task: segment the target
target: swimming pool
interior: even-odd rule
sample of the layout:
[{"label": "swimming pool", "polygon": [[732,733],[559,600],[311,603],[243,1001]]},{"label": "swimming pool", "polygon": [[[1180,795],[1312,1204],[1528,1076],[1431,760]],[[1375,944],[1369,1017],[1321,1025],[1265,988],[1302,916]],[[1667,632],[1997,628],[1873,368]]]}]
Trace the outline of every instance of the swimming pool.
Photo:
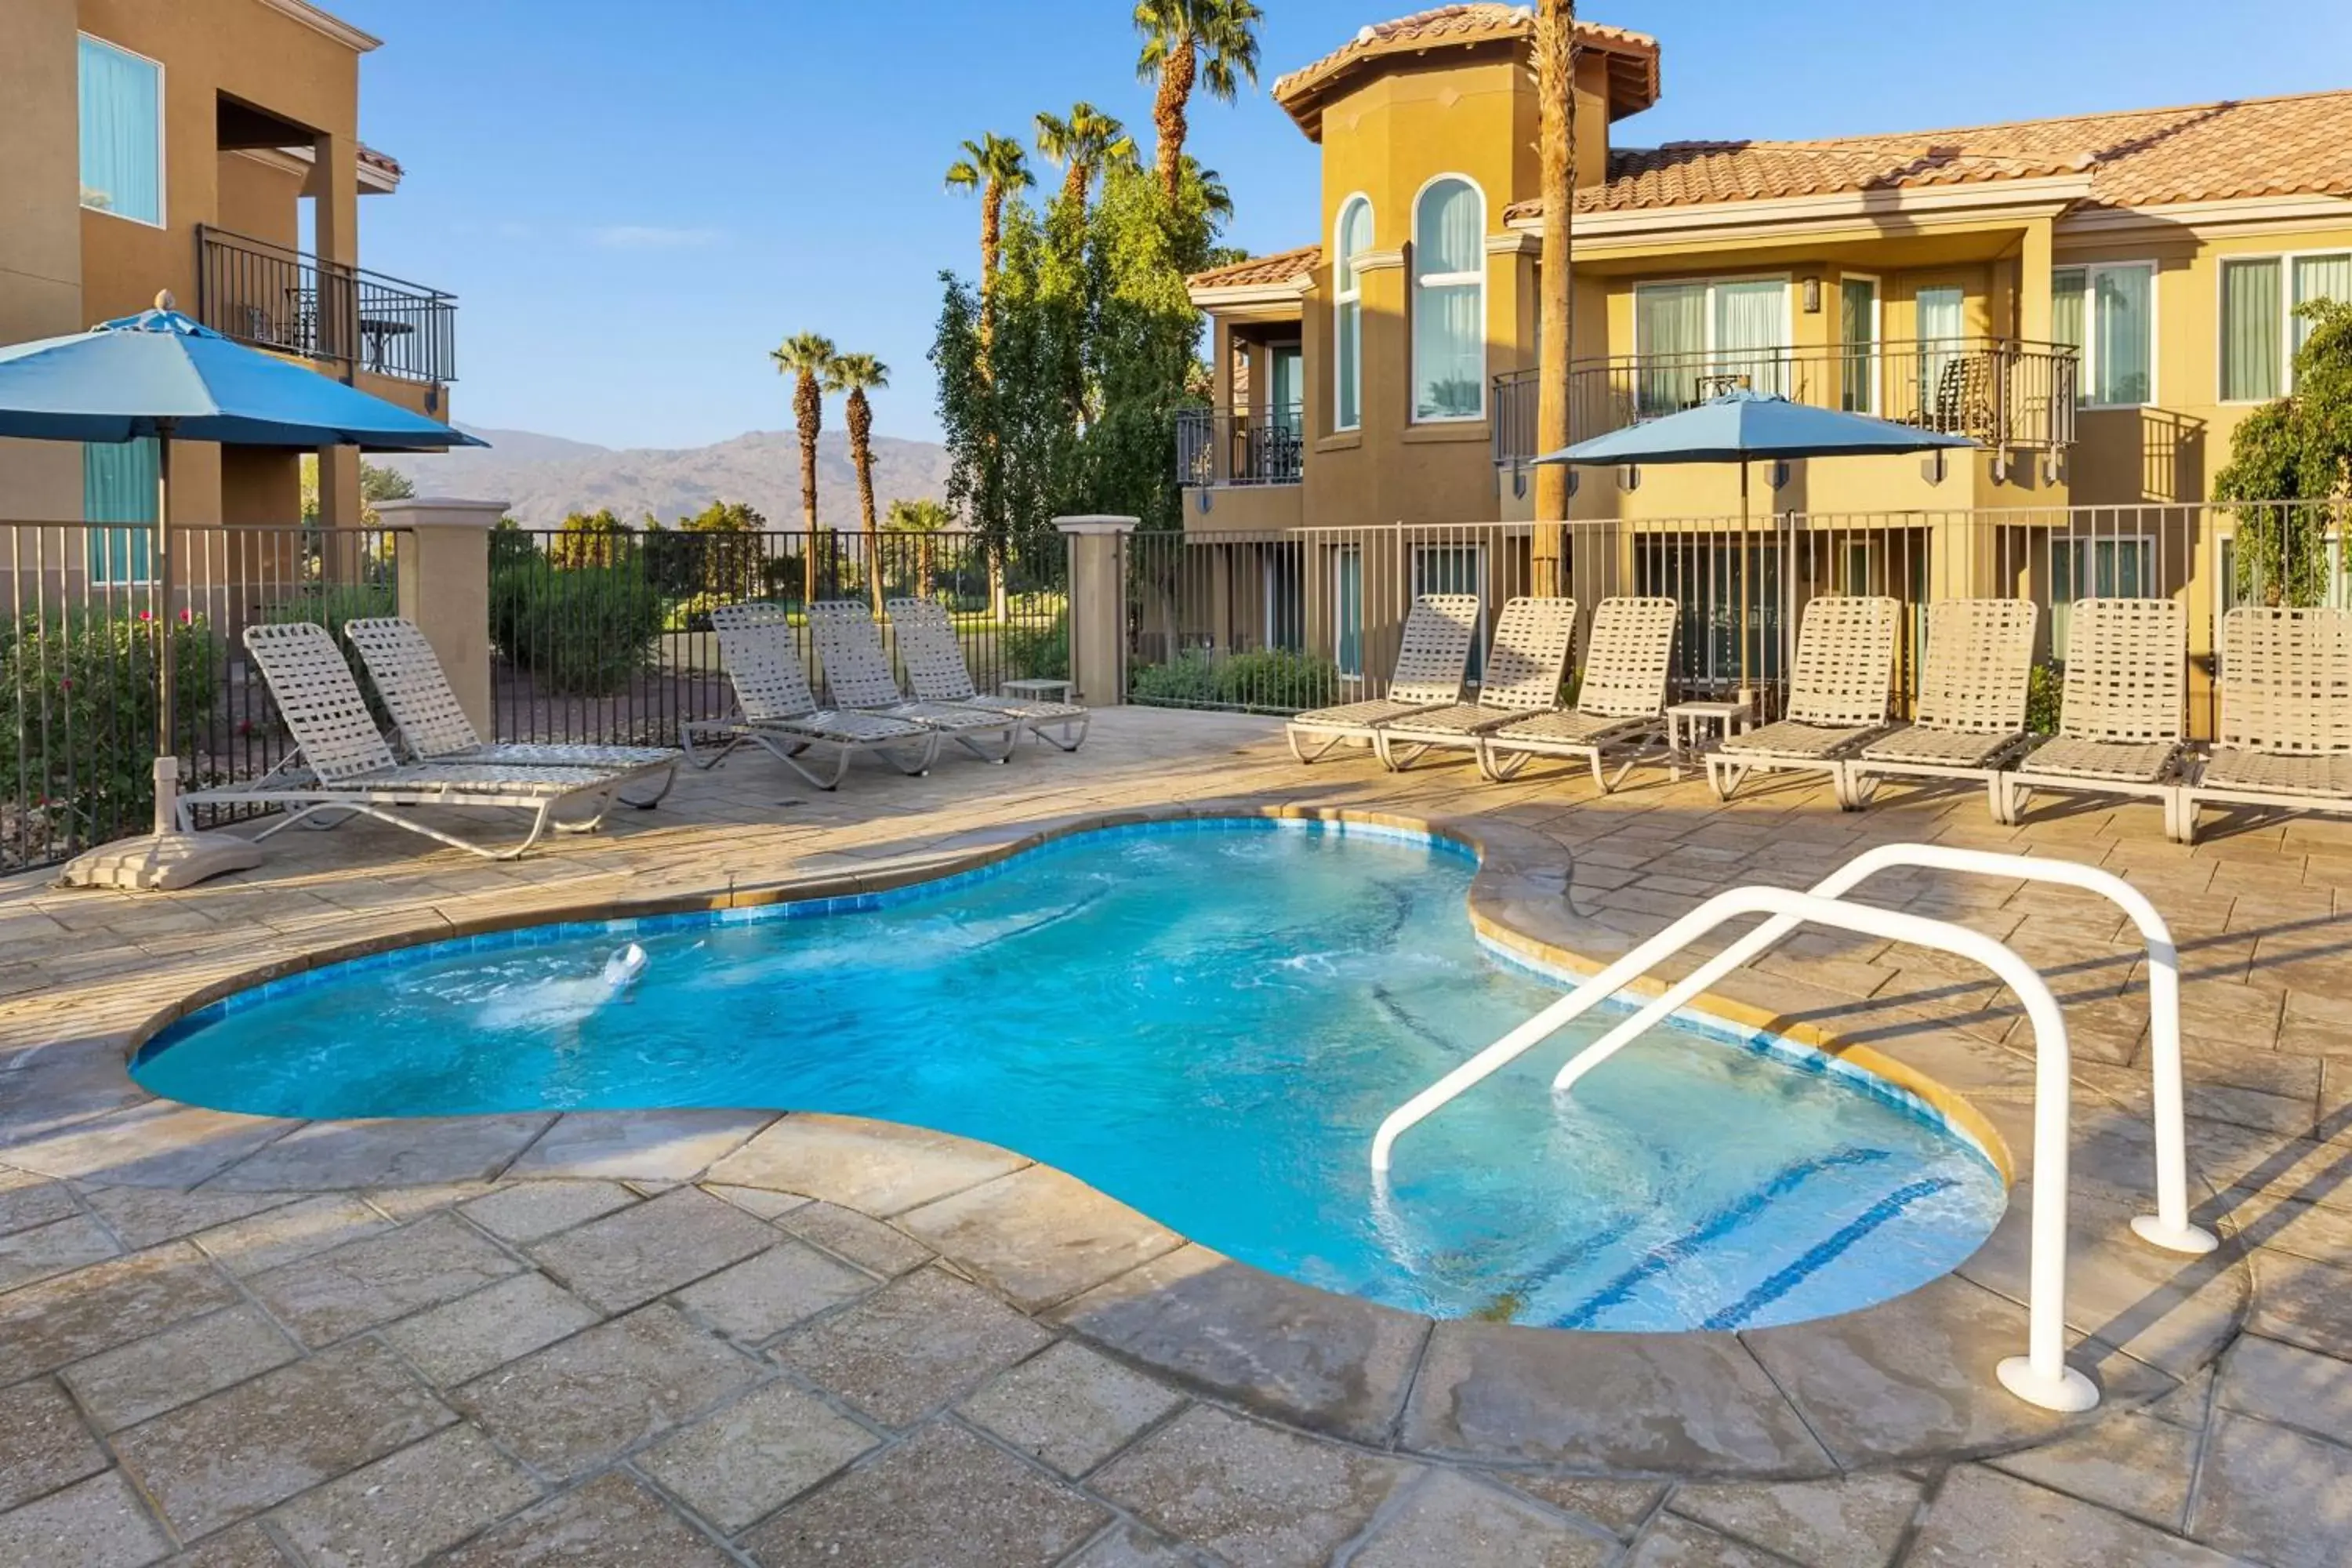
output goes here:
[{"label": "swimming pool", "polygon": [[[1548,1075],[1606,1021],[1566,1032],[1437,1114],[1401,1142],[1388,1191],[1375,1193],[1367,1161],[1372,1130],[1399,1103],[1559,994],[1558,985],[1480,947],[1465,917],[1473,859],[1456,846],[1361,826],[1231,819],[1076,834],[978,873],[861,900],[500,933],[331,966],[243,994],[185,1018],[142,1050],[133,1075],[153,1093],[218,1109],[292,1117],[422,1116],[540,1109],[780,1108],[866,1115],[983,1139],[1057,1166],[1208,1247],[1307,1282],[1431,1313],[1616,1331],[1763,1326],[1850,1310],[1926,1283],[1973,1252],[2005,1206],[2003,1183],[1984,1154],[1908,1096],[1791,1047],[1685,1024],[1658,1031],[1554,1102]],[[636,984],[616,992],[601,976],[614,946],[633,939],[649,960]]]}]

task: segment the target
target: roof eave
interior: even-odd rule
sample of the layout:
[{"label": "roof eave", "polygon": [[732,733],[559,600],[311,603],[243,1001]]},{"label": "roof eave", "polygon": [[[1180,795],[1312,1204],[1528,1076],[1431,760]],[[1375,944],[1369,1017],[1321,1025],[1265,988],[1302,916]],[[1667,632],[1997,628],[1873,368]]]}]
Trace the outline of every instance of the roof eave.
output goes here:
[{"label": "roof eave", "polygon": [[[1665,237],[1719,228],[1802,227],[1894,215],[1976,215],[1990,211],[2013,211],[2021,217],[2053,216],[2090,196],[2093,177],[2087,173],[2057,176],[2041,176],[1745,200],[1695,203],[1575,213],[1571,226],[1579,247],[1591,240],[1632,242],[1653,236]],[[1540,232],[1542,214],[1524,213],[1506,218],[1507,229]]]}]

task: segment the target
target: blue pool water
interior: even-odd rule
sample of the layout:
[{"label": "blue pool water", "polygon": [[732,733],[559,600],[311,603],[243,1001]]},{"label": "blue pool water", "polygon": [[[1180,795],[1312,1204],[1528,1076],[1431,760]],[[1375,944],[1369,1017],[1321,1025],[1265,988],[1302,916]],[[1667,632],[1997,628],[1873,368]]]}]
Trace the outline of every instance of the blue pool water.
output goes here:
[{"label": "blue pool water", "polygon": [[[1729,1033],[1675,1026],[1622,1053],[1556,1103],[1548,1077],[1588,1030],[1566,1033],[1404,1135],[1386,1194],[1375,1193],[1367,1163],[1371,1131],[1393,1107],[1559,994],[1558,986],[1480,948],[1465,913],[1473,861],[1460,849],[1397,836],[1238,821],[1184,830],[1118,830],[1061,840],[984,875],[841,907],[554,929],[456,942],[315,972],[197,1014],[150,1046],[133,1071],[156,1094],[221,1109],[295,1117],[415,1116],[554,1108],[752,1107],[824,1110],[890,1119],[996,1142],[1062,1168],[1205,1245],[1290,1277],[1419,1310],[1612,1331],[1765,1325],[1851,1309],[1913,1288],[1960,1263],[1993,1226],[2006,1197],[1984,1155],[1898,1093]],[[599,976],[609,953],[634,935],[651,960],[636,986],[616,999]]]}]

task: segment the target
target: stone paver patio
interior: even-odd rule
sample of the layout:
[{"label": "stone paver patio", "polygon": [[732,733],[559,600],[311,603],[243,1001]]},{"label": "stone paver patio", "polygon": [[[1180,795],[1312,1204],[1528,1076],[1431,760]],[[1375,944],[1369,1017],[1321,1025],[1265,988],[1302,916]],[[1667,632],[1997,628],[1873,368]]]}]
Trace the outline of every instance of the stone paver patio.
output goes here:
[{"label": "stone paver patio", "polygon": [[[508,866],[485,864],[369,825],[278,837],[262,870],[185,894],[132,900],[0,883],[0,1563],[81,1564],[2336,1564],[2352,1552],[2352,828],[2227,823],[2193,852],[2165,842],[2153,807],[2072,809],[1998,829],[1974,794],[1886,795],[1851,816],[1810,784],[1769,780],[1730,805],[1655,776],[1605,800],[1573,774],[1485,786],[1458,766],[1385,776],[1366,759],[1297,768],[1265,720],[1113,710],[1074,757],[1027,747],[1008,769],[948,762],[922,781],[863,767],[832,797],[751,756],[685,780],[663,807]],[[1990,1385],[1990,1363],[2021,1342],[2020,1212],[1954,1277],[1846,1320],[1741,1335],[1588,1336],[1412,1319],[1243,1270],[1019,1153],[874,1123],[761,1111],[607,1113],[299,1125],[152,1101],[122,1070],[132,1043],[192,999],[331,953],[583,910],[845,890],[966,861],[1045,829],[1120,811],[1344,808],[1433,823],[1482,846],[1473,915],[1496,936],[1601,959],[1726,886],[1807,883],[1868,844],[1920,839],[2078,858],[2127,875],[2171,921],[2184,956],[2191,1139],[2201,1217],[2235,1234],[2216,1259],[2181,1259],[2114,1238],[2147,1195],[2145,995],[2137,946],[2104,902],[2050,888],[1889,875],[1868,896],[1995,934],[2053,977],[2077,1053],[2075,1356],[2108,1394],[2089,1418],[2041,1417]],[[1997,985],[1948,959],[1868,938],[1805,934],[1725,988],[1725,1000],[1861,1047],[1948,1087],[2021,1152],[2025,1031]]]}]

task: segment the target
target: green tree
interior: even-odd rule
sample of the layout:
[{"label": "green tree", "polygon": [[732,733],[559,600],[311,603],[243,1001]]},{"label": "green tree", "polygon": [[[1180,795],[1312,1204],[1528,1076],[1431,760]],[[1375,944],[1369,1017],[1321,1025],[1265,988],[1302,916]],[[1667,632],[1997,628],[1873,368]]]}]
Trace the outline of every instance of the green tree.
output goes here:
[{"label": "green tree", "polygon": [[1066,171],[1058,203],[1063,206],[1082,213],[1087,206],[1093,180],[1100,170],[1110,163],[1132,164],[1138,156],[1137,145],[1120,121],[1081,100],[1074,105],[1066,119],[1041,111],[1035,118],[1036,146],[1041,156]]},{"label": "green tree", "polygon": [[559,536],[550,543],[549,560],[559,570],[616,566],[630,557],[635,547],[634,531],[613,511],[606,507],[592,513],[575,511],[567,515],[559,525]]},{"label": "green tree", "polygon": [[2311,326],[2294,359],[2293,393],[2256,410],[2242,421],[2232,437],[2231,462],[2215,476],[2212,496],[2220,502],[2296,501],[2304,505],[2275,507],[2240,504],[2234,551],[2236,589],[2242,602],[2309,605],[2325,602],[2329,584],[2328,537],[2352,515],[2352,302],[2322,300],[2306,302],[2294,312]]},{"label": "green tree", "polygon": [[802,332],[787,339],[770,353],[780,374],[793,375],[795,384],[793,405],[801,450],[801,495],[806,539],[802,553],[803,565],[803,601],[807,604],[816,598],[815,564],[818,550],[817,446],[822,426],[823,382],[836,356],[833,341],[816,332]]},{"label": "green tree", "polygon": [[900,499],[890,503],[883,526],[892,533],[917,535],[918,595],[928,600],[935,596],[934,536],[950,526],[953,518],[945,505],[932,499]]},{"label": "green tree", "polygon": [[1187,109],[1196,85],[1222,102],[1234,101],[1241,80],[1257,81],[1258,47],[1255,30],[1263,14],[1252,0],[1139,0],[1133,11],[1133,24],[1144,41],[1138,61],[1138,79],[1155,85],[1156,167],[1163,196],[1173,205],[1182,198],[1182,152],[1188,132]]},{"label": "green tree", "polygon": [[883,590],[872,473],[872,416],[866,392],[888,386],[888,368],[873,354],[856,353],[837,355],[826,369],[825,391],[845,395],[845,415],[850,454],[857,479],[869,591],[875,616],[881,616]]}]

